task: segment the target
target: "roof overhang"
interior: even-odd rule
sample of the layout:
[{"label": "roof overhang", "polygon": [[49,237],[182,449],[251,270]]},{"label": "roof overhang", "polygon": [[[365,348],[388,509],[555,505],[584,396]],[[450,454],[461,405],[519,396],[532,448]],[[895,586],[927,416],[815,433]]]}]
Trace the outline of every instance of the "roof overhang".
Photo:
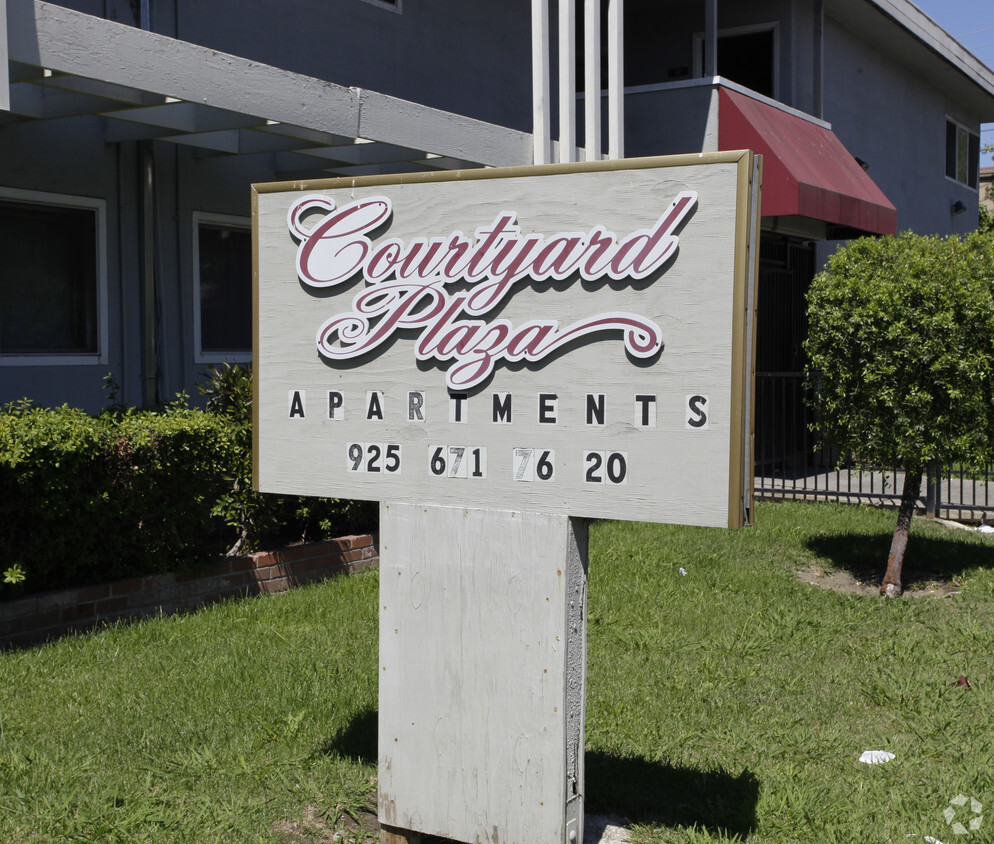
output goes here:
[{"label": "roof overhang", "polygon": [[529,134],[475,120],[372,91],[341,86],[37,0],[6,0],[6,21],[0,4],[0,45],[6,45],[7,61],[0,61],[0,127],[21,121],[94,116],[104,122],[107,141],[156,139],[195,147],[206,155],[271,155],[280,178],[302,175],[360,175],[525,164],[531,161],[533,143]]},{"label": "roof overhang", "polygon": [[718,146],[720,150],[750,149],[763,155],[762,217],[800,217],[873,234],[896,234],[897,210],[829,128],[820,121],[808,120],[798,114],[722,86],[719,90]]}]

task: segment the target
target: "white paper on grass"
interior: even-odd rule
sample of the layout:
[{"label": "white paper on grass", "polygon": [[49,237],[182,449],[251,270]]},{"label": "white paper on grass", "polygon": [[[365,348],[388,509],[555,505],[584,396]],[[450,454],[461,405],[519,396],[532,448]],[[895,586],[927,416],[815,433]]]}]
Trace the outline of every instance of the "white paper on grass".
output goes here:
[{"label": "white paper on grass", "polygon": [[866,764],[879,764],[887,762],[895,758],[894,754],[887,751],[879,750],[869,750],[863,752],[859,758],[859,761]]}]

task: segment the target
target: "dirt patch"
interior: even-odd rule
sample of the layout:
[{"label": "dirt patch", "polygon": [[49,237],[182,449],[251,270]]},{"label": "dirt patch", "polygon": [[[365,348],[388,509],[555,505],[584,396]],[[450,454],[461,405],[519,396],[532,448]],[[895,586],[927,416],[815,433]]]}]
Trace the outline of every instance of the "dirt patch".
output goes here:
[{"label": "dirt patch", "polygon": [[306,807],[302,819],[281,821],[273,826],[272,830],[280,844],[330,844],[334,841],[338,844],[371,844],[380,840],[380,828],[375,812],[369,811],[361,811],[354,817],[351,813],[342,812],[336,819],[311,807]]},{"label": "dirt patch", "polygon": [[[331,822],[327,813],[321,813],[311,807],[307,807],[302,818],[295,821],[282,821],[274,825],[272,830],[281,844],[377,844],[380,840],[380,825],[373,810],[359,812],[355,817],[348,813],[342,813],[336,822]],[[586,815],[584,840],[591,844],[626,844],[628,831],[623,827],[624,821],[620,816]],[[426,835],[422,840],[423,844],[444,844],[448,840]]]},{"label": "dirt patch", "polygon": [[[879,596],[882,574],[875,577],[860,578],[847,571],[836,569],[826,571],[815,564],[797,571],[798,578],[808,584],[840,593],[870,596]],[[939,597],[956,594],[962,585],[958,582],[936,578],[931,579],[925,574],[919,573],[915,578],[914,582],[907,585],[903,597],[925,597],[932,596]]]}]

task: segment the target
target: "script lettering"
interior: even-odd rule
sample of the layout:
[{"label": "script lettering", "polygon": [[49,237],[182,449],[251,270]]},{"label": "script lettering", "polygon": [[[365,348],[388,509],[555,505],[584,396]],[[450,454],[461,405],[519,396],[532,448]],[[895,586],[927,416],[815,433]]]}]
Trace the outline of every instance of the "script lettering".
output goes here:
[{"label": "script lettering", "polygon": [[560,232],[551,236],[522,233],[515,212],[499,212],[491,224],[475,229],[473,240],[457,230],[441,237],[409,239],[386,238],[374,243],[374,232],[384,226],[392,214],[392,203],[385,195],[356,200],[338,208],[330,197],[307,194],[292,205],[287,214],[287,227],[298,242],[297,273],[303,285],[327,289],[360,278],[368,285],[354,295],[351,311],[328,318],[316,332],[318,352],[328,360],[352,359],[375,351],[404,329],[422,329],[414,347],[417,360],[450,362],[445,379],[450,390],[465,390],[484,382],[500,361],[540,361],[577,339],[607,332],[620,332],[627,352],[637,358],[649,358],[664,348],[660,328],[651,320],[633,313],[615,312],[597,314],[564,326],[554,319],[534,319],[517,326],[505,319],[479,319],[499,309],[522,279],[563,281],[575,276],[588,282],[640,280],[664,269],[677,255],[679,240],[675,233],[699,201],[696,192],[682,191],[653,225],[619,238],[598,224],[586,232]]}]

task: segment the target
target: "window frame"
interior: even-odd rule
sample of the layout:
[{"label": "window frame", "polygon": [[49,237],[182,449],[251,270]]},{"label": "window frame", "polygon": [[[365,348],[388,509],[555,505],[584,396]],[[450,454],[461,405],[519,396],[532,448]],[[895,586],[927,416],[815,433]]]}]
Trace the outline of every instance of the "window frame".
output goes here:
[{"label": "window frame", "polygon": [[25,366],[46,366],[107,365],[109,361],[107,249],[107,202],[101,198],[54,193],[4,187],[0,187],[0,200],[50,207],[93,211],[95,215],[96,299],[95,303],[96,331],[96,352],[3,352],[0,347],[0,367]]},{"label": "window frame", "polygon": [[[979,167],[980,133],[972,130],[962,122],[946,114],[945,124],[944,161],[943,171],[946,179],[956,185],[979,192]],[[967,181],[962,181],[956,176],[950,176],[948,171],[949,159],[949,136],[950,128],[954,129],[954,134],[957,140],[953,158],[958,160],[960,131],[966,133],[968,146],[967,151]],[[978,155],[972,156],[969,149],[975,145]]]},{"label": "window frame", "polygon": [[192,218],[193,305],[194,347],[194,360],[195,364],[230,363],[250,363],[252,359],[252,350],[214,350],[204,351],[202,344],[201,283],[200,270],[200,228],[202,224],[225,227],[251,233],[251,217],[195,211]]}]

